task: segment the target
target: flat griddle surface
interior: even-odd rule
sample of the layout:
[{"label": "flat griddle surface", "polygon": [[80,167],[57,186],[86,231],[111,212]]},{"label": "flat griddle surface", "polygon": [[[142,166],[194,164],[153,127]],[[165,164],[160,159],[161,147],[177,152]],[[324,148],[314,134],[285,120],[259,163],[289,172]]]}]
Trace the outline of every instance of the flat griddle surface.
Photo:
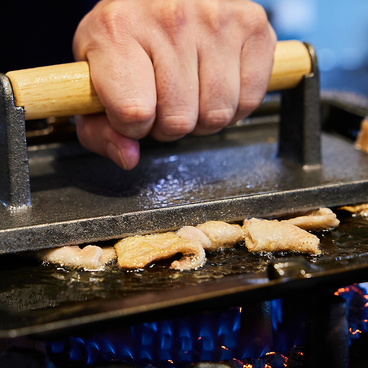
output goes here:
[{"label": "flat griddle surface", "polygon": [[[25,335],[32,335],[54,337],[62,333],[70,334],[76,328],[79,334],[86,330],[118,324],[122,326],[129,325],[137,319],[141,321],[167,317],[168,314],[197,312],[203,310],[242,305],[246,303],[280,297],[291,292],[300,293],[316,292],[322,288],[335,288],[367,280],[368,246],[368,219],[363,217],[352,217],[338,211],[341,223],[337,229],[327,232],[316,233],[321,239],[322,255],[317,257],[286,253],[257,255],[249,253],[243,245],[208,254],[208,261],[202,269],[187,272],[173,271],[168,268],[169,262],[153,264],[140,271],[130,272],[119,270],[116,264],[112,264],[104,271],[89,272],[66,269],[52,265],[45,265],[22,256],[4,255],[0,257],[0,304],[2,311],[0,315],[0,337],[13,337]],[[282,269],[282,275],[278,272]]]},{"label": "flat griddle surface", "polygon": [[[240,127],[232,127],[210,137],[193,137],[170,144],[157,145],[149,143],[144,147],[140,164],[131,172],[124,172],[108,160],[86,152],[78,144],[37,146],[29,148],[32,206],[28,211],[14,213],[0,207],[0,327],[0,337],[13,337],[25,335],[50,336],[97,328],[117,323],[131,325],[136,318],[140,321],[209,309],[241,305],[259,300],[267,300],[288,294],[313,292],[320,288],[334,288],[368,280],[368,219],[339,214],[342,224],[334,231],[318,233],[323,253],[318,258],[291,254],[252,255],[242,245],[210,254],[203,269],[187,272],[169,271],[167,263],[152,265],[140,272],[125,272],[112,265],[103,272],[87,272],[63,269],[52,265],[46,266],[17,254],[22,251],[78,243],[83,244],[138,234],[175,230],[185,225],[195,225],[209,220],[240,221],[248,217],[266,217],[324,206],[329,207],[368,202],[368,155],[354,149],[353,141],[336,134],[324,132],[322,136],[322,163],[321,167],[305,168],[277,156],[278,116],[254,120]],[[350,114],[350,103],[342,108],[329,103],[327,110],[336,112],[327,125],[334,127],[339,117],[343,117],[339,132],[350,134],[352,116],[359,123],[366,109],[356,115],[356,108]],[[349,112],[347,120],[341,111]]]}]

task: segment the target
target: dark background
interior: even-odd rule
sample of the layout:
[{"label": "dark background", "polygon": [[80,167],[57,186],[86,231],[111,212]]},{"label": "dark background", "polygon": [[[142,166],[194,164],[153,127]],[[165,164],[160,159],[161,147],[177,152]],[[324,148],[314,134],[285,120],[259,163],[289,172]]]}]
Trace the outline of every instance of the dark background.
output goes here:
[{"label": "dark background", "polygon": [[0,68],[0,73],[6,73],[7,71],[20,69],[61,63],[73,61],[72,48],[71,48],[73,36],[76,28],[83,16],[93,5],[95,1],[81,0],[9,0],[0,0],[0,43],[1,47]]}]

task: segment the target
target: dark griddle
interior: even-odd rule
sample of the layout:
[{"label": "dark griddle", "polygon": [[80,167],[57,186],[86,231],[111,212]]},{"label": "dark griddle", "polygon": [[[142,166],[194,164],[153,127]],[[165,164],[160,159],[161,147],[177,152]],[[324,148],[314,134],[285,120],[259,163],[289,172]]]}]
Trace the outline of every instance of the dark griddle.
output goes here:
[{"label": "dark griddle", "polygon": [[167,263],[158,262],[138,272],[120,271],[115,263],[104,271],[90,272],[63,269],[54,265],[46,265],[15,255],[4,255],[0,257],[0,337],[5,338],[30,335],[40,338],[57,339],[65,335],[86,334],[110,327],[123,326],[183,315],[241,305],[290,295],[307,297],[311,293],[367,281],[368,277],[368,222],[367,218],[351,217],[338,212],[342,224],[334,231],[317,233],[321,240],[322,255],[318,257],[284,254],[274,254],[254,255],[248,252],[243,245],[209,254],[205,267],[195,271],[183,272],[170,270]]},{"label": "dark griddle", "polygon": [[[7,249],[20,250],[24,239],[28,239],[28,248],[48,246],[61,239],[66,242],[89,237],[91,231],[107,238],[119,231],[121,236],[152,231],[175,229],[186,224],[195,224],[210,220],[238,221],[251,216],[266,217],[304,209],[368,201],[368,155],[354,149],[353,144],[362,117],[366,114],[365,105],[359,97],[327,93],[321,104],[324,130],[322,137],[322,166],[308,169],[277,157],[277,140],[278,114],[254,119],[210,137],[193,137],[162,146],[147,141],[140,165],[130,173],[123,172],[109,161],[83,151],[77,144],[30,147],[30,168],[33,205],[31,211],[13,216],[3,209],[0,238]],[[108,325],[125,324],[182,313],[231,306],[278,297],[291,293],[302,293],[368,281],[368,222],[363,218],[345,217],[339,213],[343,221],[339,228],[331,232],[318,234],[322,242],[323,255],[317,258],[285,254],[257,256],[247,252],[243,246],[210,255],[204,269],[182,273],[169,270],[165,265],[156,265],[140,272],[123,272],[113,265],[104,272],[67,271],[51,265],[45,266],[20,256],[4,254],[0,258],[0,337],[31,335],[54,337],[64,332],[70,334],[75,328],[79,333]],[[88,220],[89,216],[98,219],[97,226]]]},{"label": "dark griddle", "polygon": [[137,319],[164,318],[171,314],[240,305],[257,300],[266,300],[292,293],[302,293],[364,281],[368,279],[368,257],[367,224],[365,220],[349,225],[349,220],[332,232],[319,234],[322,241],[322,255],[317,258],[285,254],[257,256],[250,253],[242,246],[209,255],[204,269],[188,272],[175,272],[160,264],[138,272],[123,272],[113,265],[103,272],[88,272],[60,269],[54,265],[46,266],[19,255],[22,251],[120,238],[129,235],[175,230],[185,225],[195,225],[209,220],[240,221],[248,217],[269,217],[324,206],[331,207],[368,201],[368,155],[354,149],[353,143],[361,120],[368,112],[366,99],[340,93],[328,93],[320,100],[318,67],[313,48],[307,44],[313,68],[292,91],[282,91],[282,101],[271,99],[260,108],[269,112],[265,115],[257,113],[250,119],[210,137],[190,137],[171,144],[155,144],[145,141],[139,166],[130,172],[125,172],[106,159],[86,152],[76,143],[30,144],[26,140],[26,126],[23,108],[14,106],[11,86],[6,76],[0,76],[0,199],[4,204],[0,213],[0,337],[13,337],[25,335],[54,336],[64,332],[70,335],[75,328],[79,333],[117,323],[130,325]]}]

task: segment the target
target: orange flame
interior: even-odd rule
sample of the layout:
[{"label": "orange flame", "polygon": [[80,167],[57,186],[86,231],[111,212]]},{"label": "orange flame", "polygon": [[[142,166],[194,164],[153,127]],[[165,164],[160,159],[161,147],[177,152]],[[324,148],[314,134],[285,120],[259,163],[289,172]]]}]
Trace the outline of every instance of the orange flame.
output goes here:
[{"label": "orange flame", "polygon": [[353,335],[360,334],[362,331],[358,329],[357,328],[354,332],[351,327],[350,329],[349,327],[349,332]]}]

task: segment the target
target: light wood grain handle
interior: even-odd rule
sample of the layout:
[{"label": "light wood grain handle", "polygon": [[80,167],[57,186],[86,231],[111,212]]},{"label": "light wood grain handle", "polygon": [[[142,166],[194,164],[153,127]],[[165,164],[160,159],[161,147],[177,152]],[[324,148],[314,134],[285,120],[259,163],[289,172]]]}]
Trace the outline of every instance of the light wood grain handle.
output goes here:
[{"label": "light wood grain handle", "polygon": [[[67,116],[103,112],[104,108],[97,95],[90,77],[89,66],[87,62],[77,62],[73,63],[13,71],[6,74],[12,84],[15,104],[24,108],[26,120],[39,119],[50,117]],[[309,52],[305,45],[298,41],[283,41],[276,44],[274,63],[268,91],[272,91],[292,88],[298,85],[304,75],[311,72],[311,61]]]}]

